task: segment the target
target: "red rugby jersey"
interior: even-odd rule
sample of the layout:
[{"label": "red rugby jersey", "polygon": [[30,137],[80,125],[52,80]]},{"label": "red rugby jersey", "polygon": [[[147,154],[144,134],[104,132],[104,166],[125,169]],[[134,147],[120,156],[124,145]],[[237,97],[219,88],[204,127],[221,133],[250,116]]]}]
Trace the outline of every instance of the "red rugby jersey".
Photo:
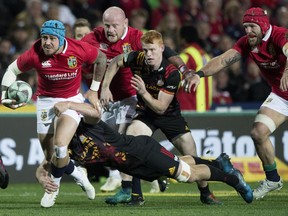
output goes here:
[{"label": "red rugby jersey", "polygon": [[36,94],[42,96],[53,97],[66,98],[74,96],[78,94],[80,90],[81,78],[82,63],[93,64],[98,56],[98,49],[91,45],[87,43],[68,38],[66,38],[65,43],[65,47],[62,53],[56,54],[52,56],[47,56],[45,55],[41,46],[41,40],[36,41],[32,47],[21,55],[17,60],[17,64],[20,71],[24,72],[29,70],[33,68],[36,69],[38,76],[38,85]]},{"label": "red rugby jersey", "polygon": [[[140,40],[142,33],[140,30],[130,27],[129,26],[127,32],[123,35],[121,39],[115,43],[110,43],[106,38],[105,33],[103,27],[97,27],[90,33],[85,36],[82,40],[87,42],[95,46],[105,53],[107,57],[107,64],[109,64],[113,58],[120,54],[129,52],[133,50],[142,50],[142,45]],[[130,82],[132,75],[130,68],[121,68],[112,80],[110,87],[111,92],[113,96],[114,101],[119,101],[134,95],[136,95],[136,90],[131,86]]]},{"label": "red rugby jersey", "polygon": [[272,26],[272,30],[262,39],[262,43],[256,47],[252,49],[249,45],[248,41],[248,37],[246,35],[239,39],[233,48],[239,52],[244,57],[250,56],[255,62],[259,67],[263,76],[271,87],[272,92],[288,101],[288,91],[284,92],[280,90],[280,81],[287,61],[287,57],[283,53],[282,48],[284,44],[288,42],[287,35],[287,29],[282,27]]}]

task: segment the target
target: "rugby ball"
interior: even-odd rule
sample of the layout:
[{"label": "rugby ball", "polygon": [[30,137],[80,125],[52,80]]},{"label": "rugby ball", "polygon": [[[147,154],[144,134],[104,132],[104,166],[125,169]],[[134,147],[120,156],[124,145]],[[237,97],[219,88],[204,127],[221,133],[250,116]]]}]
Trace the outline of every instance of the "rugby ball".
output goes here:
[{"label": "rugby ball", "polygon": [[16,103],[27,103],[31,100],[32,94],[32,90],[31,86],[27,83],[23,81],[18,80],[14,82],[13,82],[9,87],[7,91],[7,95],[9,99],[13,99],[16,100]]}]

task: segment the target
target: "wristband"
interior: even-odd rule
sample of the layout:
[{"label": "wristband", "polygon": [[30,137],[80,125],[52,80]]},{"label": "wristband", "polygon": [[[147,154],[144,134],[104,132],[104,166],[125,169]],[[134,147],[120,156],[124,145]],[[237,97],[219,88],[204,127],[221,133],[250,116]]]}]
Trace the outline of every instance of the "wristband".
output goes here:
[{"label": "wristband", "polygon": [[100,82],[98,81],[93,80],[91,84],[90,89],[94,91],[98,91],[100,86]]},{"label": "wristband", "polygon": [[183,74],[185,74],[186,71],[188,71],[188,69],[186,65],[184,64],[183,64],[178,67],[179,71]]},{"label": "wristband", "polygon": [[199,76],[200,78],[204,77],[204,72],[200,70],[201,71],[196,72],[195,74]]}]

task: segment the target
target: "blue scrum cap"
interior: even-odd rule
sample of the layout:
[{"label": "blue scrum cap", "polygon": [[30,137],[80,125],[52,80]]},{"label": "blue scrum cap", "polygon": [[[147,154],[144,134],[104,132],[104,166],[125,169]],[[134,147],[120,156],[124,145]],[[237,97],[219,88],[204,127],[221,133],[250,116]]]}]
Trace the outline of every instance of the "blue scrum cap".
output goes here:
[{"label": "blue scrum cap", "polygon": [[41,28],[40,35],[42,35],[44,34],[56,36],[59,40],[59,48],[64,45],[65,31],[65,27],[63,23],[57,20],[49,20],[44,23]]}]

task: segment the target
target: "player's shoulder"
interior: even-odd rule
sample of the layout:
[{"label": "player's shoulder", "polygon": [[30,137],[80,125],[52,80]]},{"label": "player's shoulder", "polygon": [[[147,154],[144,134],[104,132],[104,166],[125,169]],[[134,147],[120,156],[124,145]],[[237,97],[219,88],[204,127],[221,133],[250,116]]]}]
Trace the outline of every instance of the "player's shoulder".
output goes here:
[{"label": "player's shoulder", "polygon": [[130,52],[129,51],[128,55],[124,55],[124,64],[137,63],[137,65],[143,65],[145,61],[145,56],[144,51],[140,50],[134,50]]},{"label": "player's shoulder", "polygon": [[282,27],[280,26],[272,25],[272,32],[287,32],[287,28]]},{"label": "player's shoulder", "polygon": [[83,49],[85,49],[85,47],[90,46],[91,46],[90,44],[84,41],[73,39],[75,38],[66,38],[66,39],[68,50],[78,50],[82,48]]},{"label": "player's shoulder", "polygon": [[128,29],[127,36],[131,38],[132,38],[136,39],[134,38],[139,38],[140,40],[140,38],[143,34],[143,32],[135,28],[129,26]]},{"label": "player's shoulder", "polygon": [[247,35],[243,35],[245,36],[240,37],[233,46],[232,48],[237,51],[241,53],[242,53],[243,50],[244,52],[250,50],[249,46],[250,47],[248,40],[248,36]]},{"label": "player's shoulder", "polygon": [[143,32],[141,30],[134,28],[130,26],[128,26],[128,32],[129,32],[137,34],[143,34]]},{"label": "player's shoulder", "polygon": [[40,59],[45,55],[43,51],[43,49],[41,45],[41,39],[39,39],[35,41],[32,46],[20,55],[17,62],[19,63],[21,59],[21,63],[23,59],[26,59],[22,62],[26,62],[26,64],[28,60],[30,62],[32,61],[36,61]]},{"label": "player's shoulder", "polygon": [[67,43],[67,47],[65,47],[65,52],[63,52],[63,55],[74,55],[80,57],[81,57],[84,59],[86,59],[86,57],[93,56],[97,55],[98,51],[96,47],[93,45],[89,43],[84,41],[78,40],[72,38],[68,38],[66,39]]},{"label": "player's shoulder", "polygon": [[160,70],[162,66],[163,70],[164,72],[165,70],[165,75],[166,77],[170,76],[174,75],[172,76],[176,75],[178,76],[180,74],[178,69],[173,64],[166,59],[164,57],[163,60],[160,67]]},{"label": "player's shoulder", "polygon": [[287,33],[288,33],[287,29],[283,27],[277,26],[273,25],[275,26],[272,26],[271,36],[272,38],[277,37],[280,35],[285,35],[286,39],[287,37]]},{"label": "player's shoulder", "polygon": [[91,43],[105,39],[105,35],[104,28],[102,27],[95,27],[93,30],[82,38],[81,41],[85,41],[86,42]]},{"label": "player's shoulder", "polygon": [[92,39],[92,37],[97,38],[105,38],[105,33],[104,28],[100,26],[101,27],[95,27],[90,34],[88,34]]}]

